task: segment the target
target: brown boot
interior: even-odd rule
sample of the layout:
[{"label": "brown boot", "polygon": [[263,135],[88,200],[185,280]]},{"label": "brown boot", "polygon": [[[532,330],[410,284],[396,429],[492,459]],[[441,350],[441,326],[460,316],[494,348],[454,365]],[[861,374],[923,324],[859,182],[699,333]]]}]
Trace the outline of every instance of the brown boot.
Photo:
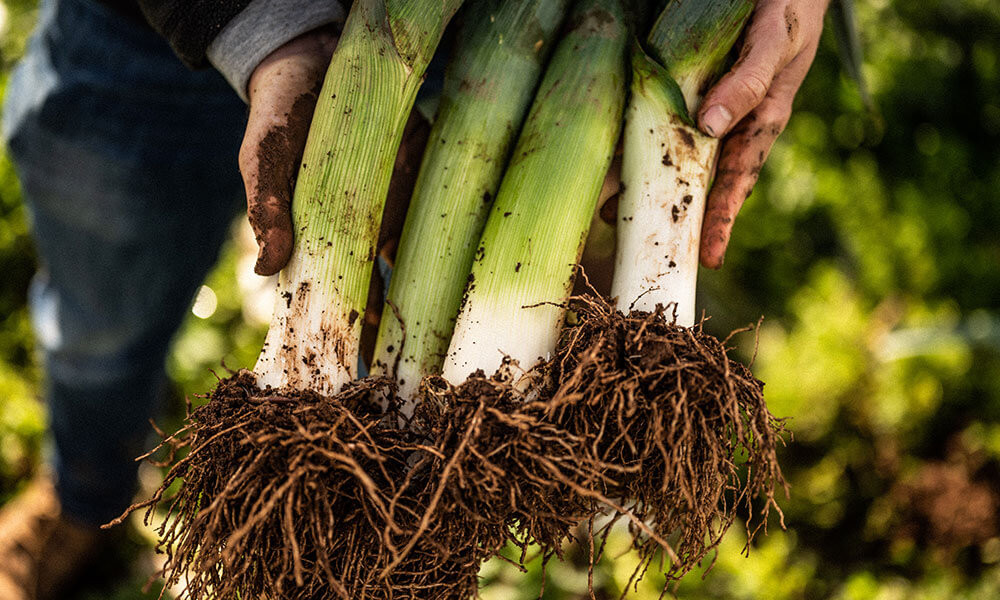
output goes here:
[{"label": "brown boot", "polygon": [[59,501],[51,481],[45,477],[37,477],[26,490],[0,510],[0,600],[47,600],[66,597],[62,594],[110,545],[109,533],[73,522],[62,515]]}]

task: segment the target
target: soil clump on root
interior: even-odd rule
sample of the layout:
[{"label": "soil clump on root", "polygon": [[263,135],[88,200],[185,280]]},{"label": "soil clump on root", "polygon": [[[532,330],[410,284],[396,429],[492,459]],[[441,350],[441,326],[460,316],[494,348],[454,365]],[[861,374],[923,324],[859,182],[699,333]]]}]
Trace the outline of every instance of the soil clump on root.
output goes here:
[{"label": "soil clump on root", "polygon": [[158,465],[171,467],[159,489],[148,501],[129,508],[129,512],[146,507],[148,522],[156,505],[167,509],[157,548],[168,557],[161,574],[168,585],[183,584],[185,599],[256,598],[289,600],[342,599],[466,599],[476,591],[480,554],[468,543],[448,547],[432,543],[414,543],[435,485],[434,456],[425,454],[423,441],[402,426],[395,410],[383,410],[380,400],[394,391],[388,379],[369,379],[357,382],[332,398],[308,391],[293,394],[258,389],[254,373],[243,370],[220,382],[205,405],[189,411],[186,425],[152,452],[169,448],[169,456]]}]

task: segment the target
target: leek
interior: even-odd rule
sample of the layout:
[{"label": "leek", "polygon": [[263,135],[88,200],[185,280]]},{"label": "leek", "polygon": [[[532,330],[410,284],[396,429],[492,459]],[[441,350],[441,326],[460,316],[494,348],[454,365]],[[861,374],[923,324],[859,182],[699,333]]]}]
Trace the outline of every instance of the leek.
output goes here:
[{"label": "leek", "polygon": [[509,356],[509,364],[526,371],[554,350],[565,312],[562,304],[571,291],[575,270],[620,131],[625,95],[625,57],[627,34],[621,3],[617,0],[587,0],[577,3],[570,21],[571,27],[556,48],[522,130],[477,249],[462,304],[443,369],[443,377],[456,385],[480,369],[488,376],[497,372]]},{"label": "leek", "polygon": [[625,126],[622,174],[623,190],[618,207],[618,238],[612,296],[617,298],[617,308],[626,313],[633,309],[652,311],[658,306],[674,305],[677,325],[692,326],[695,319],[695,298],[701,230],[707,196],[718,153],[719,140],[700,133],[690,115],[696,113],[704,90],[721,72],[727,56],[753,10],[753,0],[700,0],[696,2],[673,0],[662,10],[647,39],[648,54],[638,45],[633,49],[631,94]]},{"label": "leek", "polygon": [[530,104],[556,32],[569,0],[481,0],[468,4],[465,27],[446,75],[444,89],[410,204],[382,317],[373,362],[373,373],[395,377],[401,398],[412,399],[423,376],[440,372],[473,258],[515,137]]},{"label": "leek", "polygon": [[448,22],[460,5],[462,0],[358,0],[353,6],[326,75],[303,156],[291,207],[295,238],[291,260],[280,274],[274,315],[255,369],[260,387],[313,389],[331,395],[356,377],[360,332],[380,224],[397,149],[424,72]]}]

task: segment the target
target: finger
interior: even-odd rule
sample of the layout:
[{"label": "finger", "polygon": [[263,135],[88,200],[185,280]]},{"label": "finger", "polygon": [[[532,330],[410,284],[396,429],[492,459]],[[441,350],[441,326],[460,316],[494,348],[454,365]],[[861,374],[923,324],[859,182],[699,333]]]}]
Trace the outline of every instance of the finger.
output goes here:
[{"label": "finger", "polygon": [[290,211],[291,189],[290,181],[283,185],[279,182],[272,182],[273,188],[268,185],[261,186],[259,194],[248,202],[248,219],[254,231],[258,247],[258,254],[254,269],[257,274],[266,276],[275,274],[287,263],[291,255],[293,240]]},{"label": "finger", "polygon": [[246,190],[248,219],[254,231],[259,248],[258,257],[254,270],[260,275],[270,275],[279,271],[287,262],[291,254],[293,239],[290,210],[294,178],[304,147],[310,117],[316,101],[316,94],[310,92],[301,94],[286,118],[281,119],[255,114],[252,108],[247,131],[240,155],[240,164]]},{"label": "finger", "polygon": [[293,233],[290,210],[294,181],[303,152],[309,128],[325,70],[337,41],[334,31],[328,26],[304,34],[275,50],[256,67],[249,82],[250,113],[238,161],[246,190],[248,219],[254,231],[260,249],[254,271],[262,275],[271,275],[282,269],[290,257],[293,243]]},{"label": "finger", "polygon": [[602,221],[607,224],[614,226],[617,222],[617,214],[619,195],[621,188],[621,174],[622,156],[619,152],[614,157],[603,182],[597,205],[598,206],[597,213]]},{"label": "finger", "polygon": [[740,55],[735,65],[706,95],[700,106],[698,120],[701,128],[708,136],[722,138],[738,123],[764,100],[777,73],[782,72],[799,50],[799,29],[795,10],[789,2],[777,0],[759,3],[750,23]]},{"label": "finger", "polygon": [[761,104],[742,121],[723,143],[715,181],[708,197],[702,229],[700,260],[705,267],[717,269],[722,266],[735,218],[756,184],[760,171],[776,140],[786,126],[791,113],[794,97],[807,71],[813,57],[806,51],[775,79],[772,89]]}]

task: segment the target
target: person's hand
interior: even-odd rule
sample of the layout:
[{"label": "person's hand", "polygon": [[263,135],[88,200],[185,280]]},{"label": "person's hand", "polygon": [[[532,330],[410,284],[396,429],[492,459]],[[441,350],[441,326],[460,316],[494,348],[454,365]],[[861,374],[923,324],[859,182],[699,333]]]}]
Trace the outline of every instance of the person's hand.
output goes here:
[{"label": "person's hand", "polygon": [[250,108],[247,126],[239,154],[239,165],[245,186],[248,205],[248,217],[255,234],[259,249],[255,272],[262,275],[276,274],[287,262],[291,253],[293,237],[290,210],[292,192],[320,88],[338,39],[334,29],[330,27],[315,30],[292,40],[268,55],[255,69],[250,79],[248,89]]},{"label": "person's hand", "polygon": [[699,126],[708,135],[723,139],[715,182],[709,195],[702,231],[700,258],[703,265],[710,268],[721,268],[735,218],[756,183],[760,170],[776,139],[784,129],[790,117],[794,98],[815,56],[823,25],[823,17],[829,0],[759,0],[749,26],[740,56],[733,68],[704,97],[698,115]]}]

